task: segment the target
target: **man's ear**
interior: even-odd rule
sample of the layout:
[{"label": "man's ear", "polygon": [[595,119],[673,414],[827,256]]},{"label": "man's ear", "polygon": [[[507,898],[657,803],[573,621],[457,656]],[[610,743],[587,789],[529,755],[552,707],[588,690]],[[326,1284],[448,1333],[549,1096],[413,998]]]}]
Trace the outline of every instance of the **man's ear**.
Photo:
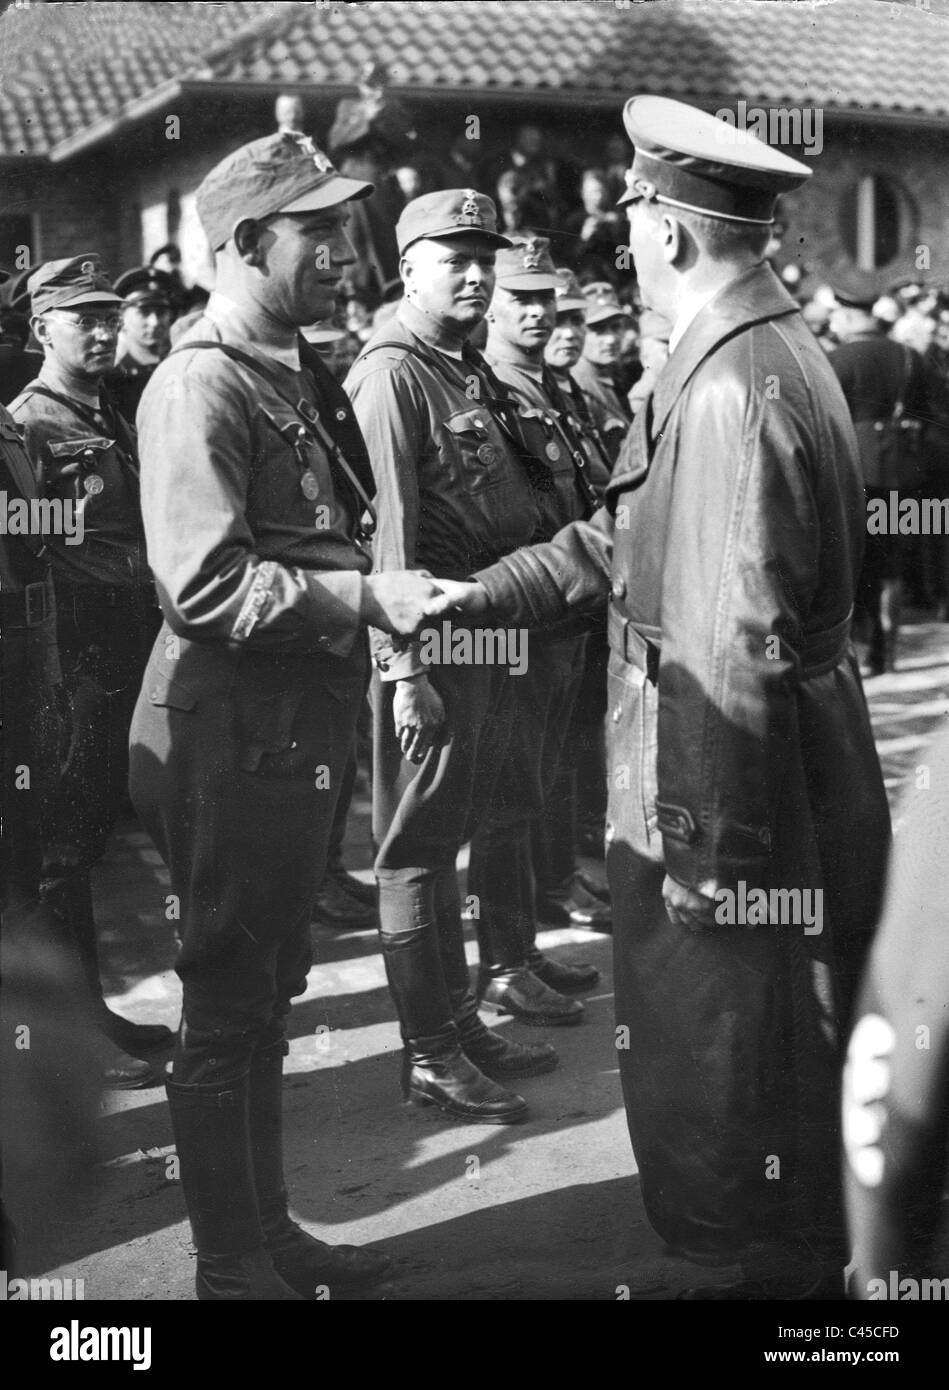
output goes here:
[{"label": "man's ear", "polygon": [[661,216],[659,229],[660,241],[664,258],[668,264],[675,265],[680,262],[686,249],[686,241],[682,224],[673,216],[663,212]]},{"label": "man's ear", "polygon": [[42,316],[32,316],[30,320],[31,330],[37,342],[45,347],[49,341],[49,333],[47,325]]},{"label": "man's ear", "polygon": [[251,265],[262,265],[264,260],[264,250],[262,242],[263,226],[253,218],[244,218],[235,225],[232,236],[237,251],[242,260]]},{"label": "man's ear", "polygon": [[405,290],[406,296],[408,296],[408,292],[413,279],[413,262],[406,256],[402,256],[399,265],[399,271]]}]

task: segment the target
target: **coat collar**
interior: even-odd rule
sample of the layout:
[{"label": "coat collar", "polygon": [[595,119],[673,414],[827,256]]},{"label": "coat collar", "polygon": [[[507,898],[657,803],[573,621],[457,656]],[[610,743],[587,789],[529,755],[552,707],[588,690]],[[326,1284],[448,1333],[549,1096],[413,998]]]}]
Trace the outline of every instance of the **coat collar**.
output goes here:
[{"label": "coat collar", "polygon": [[782,285],[769,265],[763,262],[751,267],[726,285],[699,311],[659,375],[653,394],[652,434],[654,438],[661,433],[676,402],[692,375],[705,359],[725,340],[741,329],[755,323],[797,312],[798,306]]}]

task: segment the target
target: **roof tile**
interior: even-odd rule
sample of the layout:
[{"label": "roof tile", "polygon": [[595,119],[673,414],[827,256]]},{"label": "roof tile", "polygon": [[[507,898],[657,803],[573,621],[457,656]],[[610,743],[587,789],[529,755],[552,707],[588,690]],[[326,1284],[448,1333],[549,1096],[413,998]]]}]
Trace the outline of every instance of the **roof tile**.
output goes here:
[{"label": "roof tile", "polygon": [[[366,4],[328,7],[291,3],[105,3],[95,0],[80,6],[36,3],[24,9],[9,7],[0,18],[0,155],[27,149],[46,154],[53,143],[122,113],[123,109],[168,81],[199,75],[223,82],[351,84],[365,60],[385,61],[403,86],[456,92],[466,87],[557,94],[664,92],[705,102],[785,103],[906,114],[949,121],[949,14],[871,0],[833,0],[818,6],[773,0],[660,0],[623,7],[584,0],[481,0],[474,4],[453,0],[372,0]],[[944,0],[929,0],[936,11]]]}]

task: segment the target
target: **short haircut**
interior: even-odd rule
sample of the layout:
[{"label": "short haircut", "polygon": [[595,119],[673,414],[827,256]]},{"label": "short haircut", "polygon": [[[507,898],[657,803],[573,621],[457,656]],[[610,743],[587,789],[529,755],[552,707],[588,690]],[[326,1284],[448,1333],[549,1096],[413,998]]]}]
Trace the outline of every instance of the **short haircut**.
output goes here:
[{"label": "short haircut", "polygon": [[718,261],[728,260],[747,252],[761,257],[767,245],[773,229],[769,226],[752,226],[705,215],[657,202],[648,203],[649,210],[656,219],[665,212],[679,221],[713,260]]}]

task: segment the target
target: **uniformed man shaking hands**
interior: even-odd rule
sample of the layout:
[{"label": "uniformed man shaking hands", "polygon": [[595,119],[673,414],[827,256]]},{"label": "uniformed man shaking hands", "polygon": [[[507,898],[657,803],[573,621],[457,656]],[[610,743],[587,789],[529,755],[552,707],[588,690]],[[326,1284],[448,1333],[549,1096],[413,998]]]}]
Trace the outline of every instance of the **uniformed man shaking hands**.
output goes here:
[{"label": "uniformed man shaking hands", "polygon": [[343,269],[353,260],[346,229],[348,200],[369,196],[372,185],[343,178],[307,138],[284,131],[241,147],[212,170],[197,192],[198,211],[216,259],[216,287],[204,315],[156,370],[139,411],[145,529],[165,620],[152,654],[132,729],[132,793],[137,810],[169,865],[172,889],[181,901],[183,1016],[168,1092],[185,1196],[198,1252],[197,1293],[202,1300],[294,1299],[378,1279],[389,1262],[378,1252],[323,1245],[289,1220],[281,1154],[281,1078],[289,1000],[306,988],[311,909],[323,872],[333,812],[367,678],[366,623],[393,633],[413,633],[432,583],[410,572],[369,576],[373,479],[361,434],[345,397],[298,329],[332,314]]}]

